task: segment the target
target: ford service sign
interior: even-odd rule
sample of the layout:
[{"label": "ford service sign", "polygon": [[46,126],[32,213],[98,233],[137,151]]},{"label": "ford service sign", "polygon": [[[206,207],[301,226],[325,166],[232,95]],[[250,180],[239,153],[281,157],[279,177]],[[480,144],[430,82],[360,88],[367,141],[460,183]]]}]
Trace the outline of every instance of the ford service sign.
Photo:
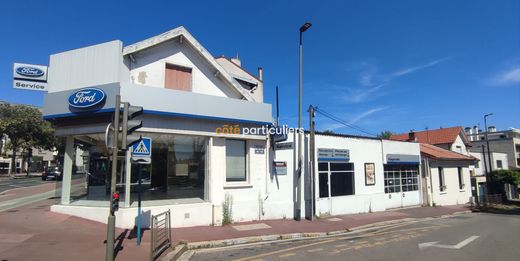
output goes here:
[{"label": "ford service sign", "polygon": [[68,97],[68,102],[71,107],[80,108],[87,108],[92,107],[102,102],[106,98],[106,94],[103,90],[96,88],[85,88],[74,92]]},{"label": "ford service sign", "polygon": [[20,66],[15,69],[17,74],[21,75],[22,76],[33,78],[38,77],[40,77],[44,75],[44,71],[39,69],[35,67],[29,66]]},{"label": "ford service sign", "polygon": [[47,91],[47,66],[30,64],[14,63],[13,70],[13,88],[20,89],[30,90]]}]

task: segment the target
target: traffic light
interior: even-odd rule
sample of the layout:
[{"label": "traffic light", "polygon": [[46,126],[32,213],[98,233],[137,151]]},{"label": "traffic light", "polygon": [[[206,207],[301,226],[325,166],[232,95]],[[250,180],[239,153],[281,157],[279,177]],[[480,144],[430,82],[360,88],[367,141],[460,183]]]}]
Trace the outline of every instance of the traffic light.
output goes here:
[{"label": "traffic light", "polygon": [[119,192],[116,191],[116,192],[112,194],[111,205],[111,210],[112,216],[119,208],[119,204],[120,196]]},{"label": "traffic light", "polygon": [[131,135],[134,131],[142,127],[142,120],[135,120],[134,118],[142,114],[143,114],[143,107],[130,105],[128,102],[123,102],[124,109],[123,111],[122,134],[121,149],[125,150],[133,145],[137,143],[142,139],[141,135]]}]

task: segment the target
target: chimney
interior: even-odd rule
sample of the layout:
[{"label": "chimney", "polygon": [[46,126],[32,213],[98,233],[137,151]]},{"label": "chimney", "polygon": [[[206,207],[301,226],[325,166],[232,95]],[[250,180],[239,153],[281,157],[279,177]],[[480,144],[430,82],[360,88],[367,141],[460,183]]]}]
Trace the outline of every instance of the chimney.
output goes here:
[{"label": "chimney", "polygon": [[258,67],[258,79],[261,81],[263,81],[263,69],[262,67]]},{"label": "chimney", "polygon": [[477,135],[479,134],[479,130],[477,126],[473,126],[474,134]]},{"label": "chimney", "polygon": [[236,65],[241,66],[241,61],[238,56],[238,53],[236,57],[237,58],[231,58],[231,61],[236,64]]},{"label": "chimney", "polygon": [[414,130],[411,130],[408,135],[409,137],[408,136],[408,141],[418,142],[417,141],[417,139],[416,134]]},{"label": "chimney", "polygon": [[465,130],[465,132],[468,137],[470,141],[473,141],[473,129],[470,127],[466,127]]}]

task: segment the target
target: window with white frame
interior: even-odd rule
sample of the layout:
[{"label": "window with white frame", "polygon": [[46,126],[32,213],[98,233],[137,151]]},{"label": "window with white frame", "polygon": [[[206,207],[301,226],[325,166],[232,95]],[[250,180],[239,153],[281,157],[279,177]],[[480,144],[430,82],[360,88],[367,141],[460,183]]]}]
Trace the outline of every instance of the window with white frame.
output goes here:
[{"label": "window with white frame", "polygon": [[502,169],[503,167],[502,160],[496,160],[496,165],[498,169]]},{"label": "window with white frame", "polygon": [[242,140],[226,139],[226,182],[247,181],[247,171],[246,166],[247,160],[246,141]]},{"label": "window with white frame", "polygon": [[418,191],[418,165],[384,165],[384,177],[385,193],[390,193],[414,191]]},{"label": "window with white frame", "polygon": [[354,163],[336,162],[319,162],[318,165],[319,198],[323,198],[332,197],[336,196],[353,195],[355,194],[354,171]]},{"label": "window with white frame", "polygon": [[462,190],[463,190],[465,186],[464,181],[463,175],[463,171],[462,167],[458,167],[458,175],[459,189]]},{"label": "window with white frame", "polygon": [[438,171],[439,185],[439,190],[442,192],[444,192],[446,189],[447,188],[445,183],[444,168],[442,167],[438,167]]}]

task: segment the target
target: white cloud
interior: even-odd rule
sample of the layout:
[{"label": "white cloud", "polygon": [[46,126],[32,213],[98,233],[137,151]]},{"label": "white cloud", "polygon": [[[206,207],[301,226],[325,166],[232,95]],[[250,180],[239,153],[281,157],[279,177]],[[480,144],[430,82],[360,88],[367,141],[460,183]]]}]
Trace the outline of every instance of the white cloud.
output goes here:
[{"label": "white cloud", "polygon": [[444,58],[438,59],[424,64],[413,66],[396,71],[392,73],[386,74],[378,74],[377,69],[373,66],[369,66],[369,68],[362,73],[359,80],[361,87],[354,89],[347,89],[347,93],[344,97],[344,100],[350,103],[360,103],[365,101],[375,96],[380,96],[384,94],[380,92],[382,88],[396,78],[411,74],[424,69],[434,66],[447,60],[451,59],[449,56]]},{"label": "white cloud", "polygon": [[349,122],[350,124],[354,124],[360,121],[377,112],[379,112],[388,109],[388,107],[377,107],[361,113],[352,118]]},{"label": "white cloud", "polygon": [[397,77],[407,75],[415,72],[421,70],[431,67],[445,61],[450,59],[449,57],[445,57],[445,58],[435,60],[421,65],[415,66],[410,67],[402,69],[391,74],[390,75],[393,79],[393,77]]},{"label": "white cloud", "polygon": [[520,87],[520,67],[517,67],[501,73],[494,77],[493,81],[492,79],[492,84],[497,85],[509,85],[518,84]]}]

